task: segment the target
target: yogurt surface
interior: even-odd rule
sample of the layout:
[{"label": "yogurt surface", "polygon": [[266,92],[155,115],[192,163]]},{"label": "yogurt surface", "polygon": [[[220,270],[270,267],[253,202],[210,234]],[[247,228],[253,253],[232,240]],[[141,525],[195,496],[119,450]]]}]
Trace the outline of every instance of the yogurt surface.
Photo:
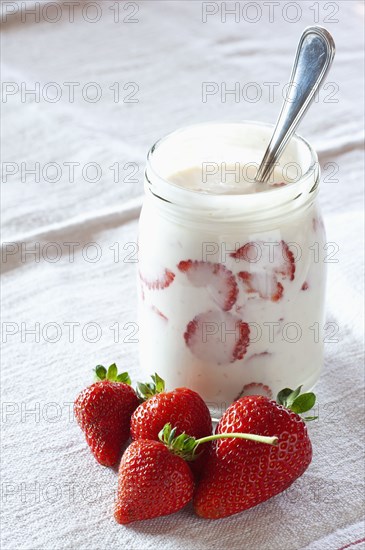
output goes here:
[{"label": "yogurt surface", "polygon": [[274,172],[269,181],[264,183],[259,183],[255,181],[255,175],[257,171],[256,163],[243,163],[236,162],[232,164],[223,161],[220,163],[210,162],[206,162],[199,166],[195,166],[173,174],[169,178],[170,182],[180,187],[197,191],[201,193],[220,194],[230,194],[237,195],[259,193],[264,191],[273,190],[277,187],[287,185],[289,181],[284,181],[280,172]]}]

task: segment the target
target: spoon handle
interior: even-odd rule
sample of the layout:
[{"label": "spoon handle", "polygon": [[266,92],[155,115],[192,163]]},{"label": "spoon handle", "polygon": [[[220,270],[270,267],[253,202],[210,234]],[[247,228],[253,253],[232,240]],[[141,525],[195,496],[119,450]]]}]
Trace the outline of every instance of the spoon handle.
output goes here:
[{"label": "spoon handle", "polygon": [[331,34],[325,29],[319,26],[313,26],[305,29],[299,42],[294,63],[291,74],[287,95],[282,107],[273,135],[262,160],[256,176],[256,182],[264,182],[268,180],[274,168],[274,164],[280,156],[303,116],[313,100],[316,92],[319,88],[331,66],[335,53],[335,45]]}]

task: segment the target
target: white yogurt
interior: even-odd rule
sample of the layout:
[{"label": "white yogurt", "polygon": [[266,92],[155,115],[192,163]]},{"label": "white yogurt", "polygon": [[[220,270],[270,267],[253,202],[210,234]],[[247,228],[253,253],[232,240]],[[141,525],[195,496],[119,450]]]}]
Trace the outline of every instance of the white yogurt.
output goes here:
[{"label": "white yogurt", "polygon": [[[146,196],[140,219],[139,242],[139,290],[140,362],[146,375],[157,371],[170,388],[186,385],[199,392],[209,405],[214,415],[218,417],[236,397],[253,393],[263,393],[273,397],[284,387],[311,388],[318,379],[323,360],[323,324],[325,283],[324,230],[312,190],[318,178],[318,167],[310,165],[315,157],[306,143],[299,138],[294,139],[270,183],[264,186],[254,183],[241,168],[260,159],[271,131],[271,126],[244,124],[200,125],[180,131],[161,141],[150,155],[147,169]],[[289,183],[294,168],[287,165],[296,157],[304,175],[297,183]],[[236,161],[238,150],[244,151],[243,160]]]},{"label": "white yogurt", "polygon": [[[239,158],[240,161],[230,161],[225,160],[220,162],[203,161],[201,165],[190,167],[184,170],[171,174],[168,179],[172,183],[186,189],[190,189],[201,193],[218,194],[235,194],[239,195],[257,193],[274,189],[289,183],[287,178],[284,177],[279,170],[274,171],[268,182],[257,184],[255,177],[259,163],[259,158],[257,158],[257,151],[251,150],[244,150],[244,155],[239,151],[235,151],[229,155],[229,158]],[[242,156],[246,157],[246,162],[242,161]]]}]

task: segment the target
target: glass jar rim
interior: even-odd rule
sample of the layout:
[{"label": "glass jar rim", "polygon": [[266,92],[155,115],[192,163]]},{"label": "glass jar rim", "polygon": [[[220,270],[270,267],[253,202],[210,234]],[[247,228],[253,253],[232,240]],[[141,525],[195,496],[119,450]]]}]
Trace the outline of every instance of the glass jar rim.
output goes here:
[{"label": "glass jar rim", "polygon": [[317,193],[320,173],[317,154],[308,142],[301,135],[294,133],[290,140],[289,144],[294,140],[299,144],[309,153],[309,166],[299,179],[284,186],[278,186],[273,189],[264,190],[257,193],[245,194],[204,193],[199,190],[181,187],[160,175],[154,164],[154,159],[160,148],[170,140],[180,136],[187,132],[207,128],[228,126],[237,127],[253,127],[270,130],[274,128],[274,124],[245,120],[238,122],[226,121],[222,120],[205,122],[188,125],[171,132],[154,143],[147,154],[147,164],[145,174],[145,189],[157,198],[181,208],[196,208],[202,211],[210,211],[223,212],[226,216],[228,211],[238,211],[242,212],[272,210],[276,207],[283,206],[296,200],[295,208],[300,206],[314,198]]}]

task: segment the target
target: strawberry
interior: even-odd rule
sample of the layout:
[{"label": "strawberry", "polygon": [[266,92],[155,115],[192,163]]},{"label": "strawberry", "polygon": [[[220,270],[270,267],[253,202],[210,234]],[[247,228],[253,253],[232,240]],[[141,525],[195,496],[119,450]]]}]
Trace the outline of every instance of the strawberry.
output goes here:
[{"label": "strawberry", "polygon": [[[133,440],[145,439],[158,440],[160,431],[168,421],[173,424],[178,435],[184,432],[198,438],[210,435],[212,431],[212,423],[209,409],[199,394],[187,388],[179,388],[166,393],[164,381],[156,373],[152,378],[154,383],[144,384],[138,383],[138,392],[141,399],[147,399],[133,413],[131,421],[131,436]],[[190,464],[191,468],[197,477],[200,473],[204,460],[204,456],[208,449],[204,449],[201,458]]]},{"label": "strawberry", "polygon": [[273,444],[277,441],[275,437],[264,437],[251,434],[233,434],[211,435],[198,440],[184,433],[177,436],[177,429],[167,423],[158,435],[159,441],[140,439],[132,443],[123,455],[119,470],[118,493],[114,516],[118,523],[126,524],[134,521],[153,518],[173,513],[184,507],[192,499],[194,487],[193,476],[185,460],[194,461],[199,455],[195,454],[199,445],[221,438],[236,437]]},{"label": "strawberry", "polygon": [[175,427],[178,434],[185,432],[194,437],[202,437],[212,434],[212,424],[209,409],[199,394],[194,391],[184,387],[178,388],[168,392],[165,389],[165,382],[156,374],[152,376],[153,383],[145,384],[138,383],[138,392],[141,399],[146,399],[134,412],[131,419],[131,435],[133,440],[142,439],[149,439],[158,441],[159,433],[168,421]]},{"label": "strawberry", "polygon": [[296,267],[294,256],[285,241],[282,240],[278,242],[266,242],[260,241],[247,243],[229,255],[237,261],[244,262],[246,269],[237,274],[239,281],[242,283],[247,294],[253,294],[252,298],[258,297],[262,299],[269,299],[275,302],[279,300],[283,297],[284,289],[283,284],[277,279],[293,281]]},{"label": "strawberry", "polygon": [[[242,390],[236,398],[235,401],[244,396],[253,395],[263,395],[271,399],[272,397],[272,391],[270,387],[262,383],[253,382],[243,386]],[[259,356],[262,354],[256,354]]]},{"label": "strawberry", "polygon": [[269,241],[265,242],[261,241],[247,243],[229,255],[237,260],[241,260],[250,264],[251,268],[250,271],[257,271],[272,272],[283,277],[285,279],[293,280],[295,272],[295,259],[286,242],[282,240],[278,242],[273,242]]},{"label": "strawberry", "polygon": [[249,336],[250,332],[249,325],[241,320],[239,317],[228,312],[216,311],[207,311],[196,316],[193,320],[188,323],[184,336],[185,342],[194,356],[201,360],[209,362],[213,364],[219,365],[232,363],[243,358],[249,344]]},{"label": "strawberry", "polygon": [[146,276],[139,272],[139,276],[142,282],[150,290],[159,290],[167,288],[171,285],[175,278],[175,274],[171,271],[167,269],[163,269],[160,273],[156,273],[152,276]]},{"label": "strawberry", "polygon": [[152,311],[158,315],[159,317],[165,321],[168,321],[168,317],[159,310],[156,306],[152,305],[151,307]]},{"label": "strawberry", "polygon": [[171,453],[167,446],[158,441],[139,439],[130,445],[123,455],[119,470],[118,491],[114,517],[119,524],[127,524],[134,521],[153,518],[174,513],[184,507],[192,498],[194,487],[193,476],[186,462],[180,457]]},{"label": "strawberry", "polygon": [[312,455],[312,448],[305,423],[297,413],[307,411],[314,405],[315,397],[312,393],[300,395],[300,388],[294,391],[286,389],[278,394],[278,403],[263,396],[254,395],[242,398],[232,404],[223,415],[217,427],[216,433],[228,435],[232,432],[255,432],[263,435],[274,434],[278,437],[278,446],[270,447],[258,443],[236,439],[217,440],[211,446],[206,467],[198,484],[194,499],[194,507],[197,514],[202,517],[212,519],[222,518],[249,509],[283,491],[304,473],[311,461]]},{"label": "strawberry", "polygon": [[256,263],[260,260],[262,253],[260,243],[250,242],[239,248],[234,252],[230,253],[231,257],[237,260],[242,260],[246,262],[252,263]]},{"label": "strawberry", "polygon": [[122,448],[130,436],[130,417],[139,404],[138,396],[130,385],[130,379],[127,373],[118,374],[117,368],[114,364],[109,367],[108,372],[101,364],[95,370],[98,381],[82,391],[77,397],[74,404],[74,411],[77,421],[85,435],[88,444],[97,461],[101,464],[107,466],[113,466],[118,462]]},{"label": "strawberry", "polygon": [[[274,268],[275,273],[280,274],[285,279],[294,280],[296,265],[295,267],[295,262],[294,255],[286,243],[282,240],[279,244],[281,249],[281,254],[282,260],[280,261],[280,265]],[[280,252],[278,255],[280,259]]]},{"label": "strawberry", "polygon": [[204,287],[208,292],[214,301],[222,310],[226,311],[230,310],[237,300],[238,292],[238,287],[234,276],[232,272],[226,268],[223,264],[201,261],[185,260],[187,261],[180,261],[177,267],[181,272],[186,274],[189,281],[192,285],[199,288]]},{"label": "strawberry", "polygon": [[247,294],[258,294],[260,298],[269,299],[274,302],[278,301],[282,298],[284,289],[282,284],[277,281],[276,275],[269,275],[265,273],[250,273],[246,271],[242,271],[237,274],[238,279],[243,283],[245,290]]}]

